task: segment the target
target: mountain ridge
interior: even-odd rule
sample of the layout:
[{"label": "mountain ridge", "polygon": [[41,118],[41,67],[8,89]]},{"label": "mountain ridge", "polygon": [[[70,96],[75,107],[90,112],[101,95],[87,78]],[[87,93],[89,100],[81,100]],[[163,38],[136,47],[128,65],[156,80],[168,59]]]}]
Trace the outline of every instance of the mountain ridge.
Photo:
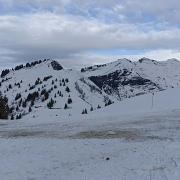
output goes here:
[{"label": "mountain ridge", "polygon": [[71,116],[75,114],[89,113],[90,111],[94,111],[122,100],[144,94],[152,93],[179,86],[180,80],[180,62],[174,59],[160,62],[146,58],[143,58],[136,62],[126,59],[120,59],[114,62],[101,65],[96,65],[84,68],[83,67],[80,71],[71,69],[64,69],[62,65],[60,65],[58,61],[47,59],[49,60],[41,60],[30,63],[26,63],[26,65],[19,65],[12,69],[2,71],[0,81],[1,93],[9,99],[9,105],[11,108],[11,113],[14,118],[19,114],[23,116],[35,111],[40,111],[45,108],[47,111],[55,109],[59,109],[59,113],[63,116]]}]

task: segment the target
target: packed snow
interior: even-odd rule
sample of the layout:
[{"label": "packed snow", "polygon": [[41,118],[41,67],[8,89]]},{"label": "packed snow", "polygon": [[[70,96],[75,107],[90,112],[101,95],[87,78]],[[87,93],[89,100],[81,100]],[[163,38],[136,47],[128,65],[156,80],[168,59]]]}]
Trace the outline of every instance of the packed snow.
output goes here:
[{"label": "packed snow", "polygon": [[[58,109],[49,110],[45,109],[41,113],[37,111],[24,117],[23,119],[15,121],[0,121],[0,157],[1,161],[0,168],[0,178],[4,180],[34,179],[43,180],[94,180],[98,179],[107,180],[111,179],[114,180],[121,179],[132,180],[137,179],[148,180],[152,179],[159,180],[171,179],[172,180],[179,180],[180,176],[180,123],[179,119],[180,115],[179,88],[176,88],[160,92],[154,95],[154,106],[151,108],[151,101],[152,95],[145,95],[129,99],[99,110],[88,115],[62,117]],[[130,111],[125,111],[128,107]]]}]

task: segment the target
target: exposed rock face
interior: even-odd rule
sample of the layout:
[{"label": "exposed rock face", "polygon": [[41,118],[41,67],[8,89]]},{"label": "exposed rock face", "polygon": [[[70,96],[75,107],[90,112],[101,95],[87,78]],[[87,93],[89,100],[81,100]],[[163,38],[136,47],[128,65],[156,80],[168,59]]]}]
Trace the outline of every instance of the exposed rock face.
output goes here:
[{"label": "exposed rock face", "polygon": [[52,60],[51,65],[53,69],[58,71],[63,69],[63,68],[57,61],[53,61]]},{"label": "exposed rock face", "polygon": [[136,96],[137,95],[142,94],[156,90],[160,90],[160,88],[155,83],[148,79],[142,77],[135,73],[131,72],[126,69],[122,69],[124,70],[118,70],[112,73],[106,75],[98,76],[92,76],[88,78],[95,83],[100,89],[105,91],[108,95],[114,95],[120,99],[126,98],[128,94],[128,97]]}]

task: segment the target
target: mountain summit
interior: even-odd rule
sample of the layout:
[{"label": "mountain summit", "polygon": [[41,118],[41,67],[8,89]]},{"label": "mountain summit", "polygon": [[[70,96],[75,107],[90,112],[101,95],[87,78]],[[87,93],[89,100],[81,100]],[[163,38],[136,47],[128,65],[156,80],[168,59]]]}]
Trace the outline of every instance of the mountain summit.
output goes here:
[{"label": "mountain summit", "polygon": [[44,110],[50,112],[57,109],[59,114],[65,117],[78,114],[85,114],[99,109],[125,99],[144,94],[152,93],[175,87],[180,84],[180,62],[176,60],[170,60],[161,62],[145,58],[143,58],[136,62],[126,59],[120,59],[114,62],[82,68],[81,71],[65,69],[60,65],[58,61],[50,60],[42,60],[17,66],[12,69],[7,69],[2,71],[0,81],[1,93],[9,99],[8,103],[11,108],[11,113],[14,118],[18,118],[27,115],[34,111],[40,112]]}]

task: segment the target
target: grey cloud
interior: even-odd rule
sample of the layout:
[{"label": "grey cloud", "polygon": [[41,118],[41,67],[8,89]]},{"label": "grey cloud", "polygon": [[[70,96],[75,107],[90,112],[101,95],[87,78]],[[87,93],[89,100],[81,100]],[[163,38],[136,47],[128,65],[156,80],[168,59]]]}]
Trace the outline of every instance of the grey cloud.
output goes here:
[{"label": "grey cloud", "polygon": [[[175,23],[179,22],[180,18],[179,12],[180,6],[179,0],[153,0],[149,1],[139,0],[86,0],[0,0],[0,5],[6,9],[6,10],[15,8],[19,7],[20,8],[27,8],[31,9],[35,11],[48,10],[48,9],[58,13],[66,13],[66,8],[70,6],[76,8],[80,12],[87,15],[92,12],[92,11],[96,13],[96,17],[100,18],[104,16],[111,15],[115,17],[119,17],[119,20],[123,20],[133,22],[152,21],[150,20],[156,21],[167,22],[171,24],[175,24]],[[145,20],[145,16],[149,16],[149,20],[148,17]]]},{"label": "grey cloud", "polygon": [[178,48],[180,39],[180,30],[176,28],[173,28],[169,30],[160,31],[152,31],[144,32],[140,30],[140,28],[130,24],[116,24],[110,25],[94,20],[89,20],[82,18],[78,18],[70,16],[56,15],[49,13],[41,13],[37,14],[20,16],[4,16],[0,17],[1,24],[0,25],[0,49],[5,49],[15,53],[9,53],[9,56],[12,56],[17,59],[28,59],[33,57],[38,58],[42,57],[59,58],[65,58],[76,54],[99,49],[111,49],[115,48],[132,50],[133,49],[153,49],[161,47],[162,48]]},{"label": "grey cloud", "polygon": [[[24,7],[32,8],[32,12],[14,15],[8,12],[8,13],[0,16],[0,62],[5,64],[6,62],[10,63],[27,61],[32,59],[51,58],[76,61],[81,58],[87,61],[93,61],[88,58],[88,53],[97,50],[115,49],[136,50],[172,49],[179,50],[180,34],[180,30],[176,25],[180,18],[178,12],[180,9],[180,3],[176,0],[143,1],[141,0],[123,0],[119,1],[115,0],[86,0],[88,1],[80,0],[15,0],[0,0],[0,4],[3,4],[3,9],[14,9]],[[85,14],[74,15],[66,13],[67,7],[73,5]],[[91,11],[94,7],[96,10],[96,16],[91,17]],[[145,14],[155,19],[148,19],[144,18]],[[112,23],[105,22],[108,18]],[[116,21],[112,20],[117,17]],[[47,9],[52,8],[52,11]],[[173,24],[170,26],[167,24]]]}]

